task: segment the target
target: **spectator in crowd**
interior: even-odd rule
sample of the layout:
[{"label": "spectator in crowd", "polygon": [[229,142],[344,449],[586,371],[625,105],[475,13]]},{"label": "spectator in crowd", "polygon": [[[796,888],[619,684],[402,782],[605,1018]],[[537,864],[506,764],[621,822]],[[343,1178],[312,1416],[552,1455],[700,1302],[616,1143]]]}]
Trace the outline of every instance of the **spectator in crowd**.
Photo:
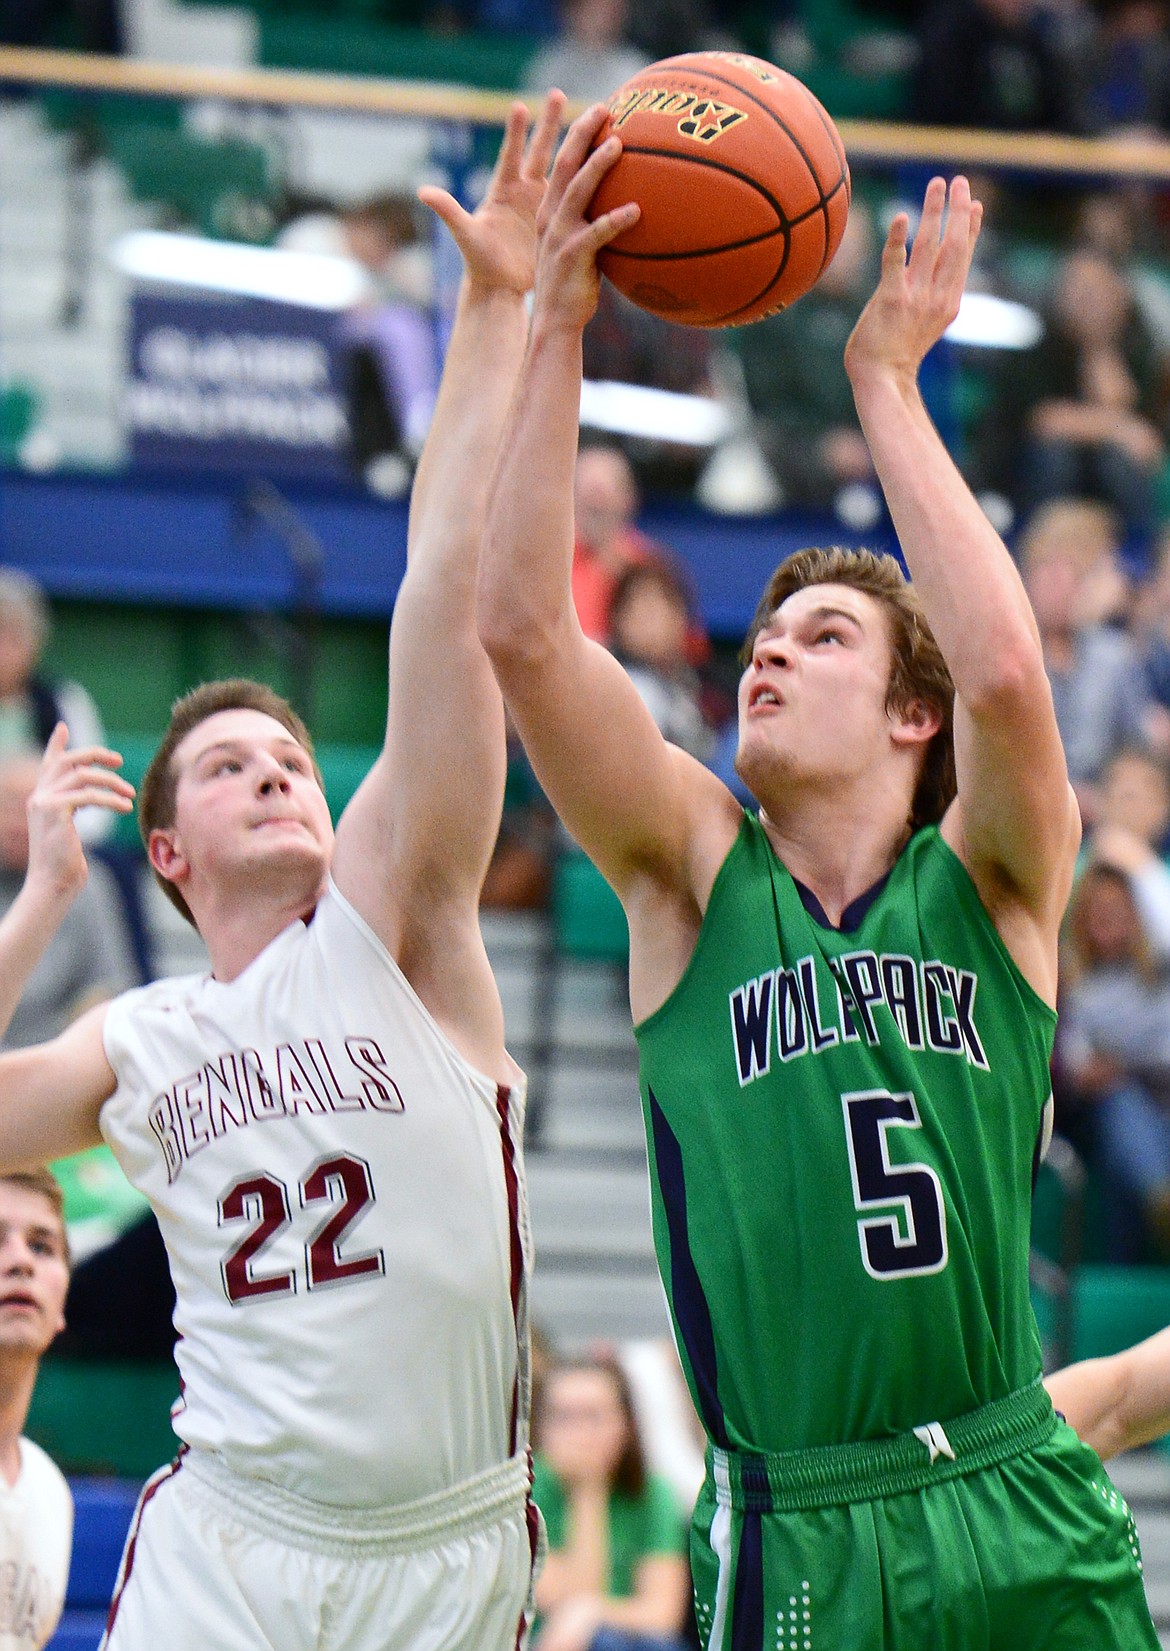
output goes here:
[{"label": "spectator in crowd", "polygon": [[405,492],[432,415],[438,384],[438,364],[433,313],[432,272],[413,198],[391,191],[339,209],[303,212],[285,226],[276,240],[285,250],[326,253],[354,260],[366,272],[366,295],[342,319],[340,336],[345,355],[352,458],[355,467],[383,493]]},{"label": "spectator in crowd", "polygon": [[873,217],[864,202],[854,201],[838,251],[826,271],[796,309],[783,310],[748,327],[731,331],[730,342],[742,365],[744,387],[753,421],[754,433],[788,504],[829,509],[845,488],[861,486],[872,490],[875,511],[880,508],[872,462],[856,416],[849,382],[839,368],[845,344],[873,287],[876,259]]},{"label": "spectator in crowd", "polygon": [[[610,611],[614,590],[621,574],[632,565],[657,558],[669,559],[668,553],[635,525],[640,502],[638,485],[630,463],[619,446],[599,444],[581,446],[574,471],[574,518],[575,542],[572,581],[574,601],[582,628],[593,639],[607,644],[610,632]],[[709,654],[708,641],[698,617],[692,612],[688,636],[688,650],[693,663],[702,664]]]},{"label": "spectator in crowd", "polygon": [[927,124],[1025,132],[1079,131],[1084,120],[1072,94],[1075,84],[1042,6],[1035,0],[931,0],[919,23],[920,51],[912,93],[913,118]]},{"label": "spectator in crowd", "polygon": [[[53,680],[41,671],[41,660],[50,632],[50,609],[40,585],[22,570],[0,567],[0,761],[21,754],[41,754],[57,721],[66,722],[73,745],[104,744],[104,732],[96,705],[87,691],[78,682]],[[110,815],[101,809],[86,809],[77,815],[78,832],[85,844],[97,841],[110,829]]]},{"label": "spectator in crowd", "polygon": [[610,649],[622,663],[665,738],[703,762],[713,751],[715,731],[699,674],[690,661],[688,647],[691,608],[685,585],[666,560],[659,556],[629,565],[619,577],[610,601]]},{"label": "spectator in crowd", "polygon": [[1112,755],[1125,744],[1144,743],[1149,729],[1147,689],[1139,655],[1132,638],[1108,620],[1124,598],[1125,583],[1118,569],[1107,513],[1093,505],[1064,500],[1035,515],[1019,546],[1023,577],[1042,640],[1045,664],[1069,771],[1087,823],[1097,819],[1098,801],[1095,789]]},{"label": "spectator in crowd", "polygon": [[1165,0],[1098,0],[1094,8],[1095,27],[1081,62],[1085,78],[1084,103],[1088,131],[1096,135],[1129,134],[1155,136],[1170,131],[1170,17]]},{"label": "spectator in crowd", "polygon": [[[90,856],[88,880],[31,975],[2,1041],[4,1048],[23,1047],[53,1039],[84,1010],[139,983],[122,908],[112,875],[102,863]],[[0,761],[0,918],[12,906],[23,884],[29,861],[27,805],[37,781],[39,759],[18,755]]]},{"label": "spectator in crowd", "polygon": [[1081,495],[1102,499],[1118,512],[1130,533],[1147,540],[1155,526],[1155,484],[1166,453],[1161,424],[1162,365],[1150,329],[1137,305],[1131,276],[1097,249],[1086,246],[1071,250],[1061,262],[1048,310],[1044,335],[1030,350],[1014,354],[1002,369],[979,439],[990,482],[1025,512],[1060,496]]},{"label": "spectator in crowd", "polygon": [[1166,951],[1157,951],[1143,925],[1131,874],[1104,860],[1094,860],[1082,874],[1071,901],[1066,926],[1057,1064],[1073,1106],[1082,1112],[1071,1131],[1099,1165],[1105,1189],[1106,1241],[1110,1260],[1132,1264],[1154,1253],[1170,1259],[1170,984]]},{"label": "spectator in crowd", "polygon": [[73,1514],[72,1499],[64,1477],[42,1449],[22,1435],[42,1356],[63,1326],[69,1264],[60,1190],[46,1171],[0,1177],[0,1644],[17,1651],[39,1651],[52,1637],[63,1607],[69,1571]]},{"label": "spectator in crowd", "polygon": [[681,1651],[689,1588],[684,1519],[669,1485],[647,1470],[628,1380],[617,1360],[605,1355],[555,1363],[544,1379],[537,1416],[534,1498],[548,1526],[549,1557],[535,1587],[538,1616],[532,1651]]},{"label": "spectator in crowd", "polygon": [[529,64],[525,82],[528,92],[542,93],[551,86],[560,88],[570,98],[587,102],[606,101],[614,91],[650,61],[627,37],[627,0],[561,0],[562,34],[539,49]]}]

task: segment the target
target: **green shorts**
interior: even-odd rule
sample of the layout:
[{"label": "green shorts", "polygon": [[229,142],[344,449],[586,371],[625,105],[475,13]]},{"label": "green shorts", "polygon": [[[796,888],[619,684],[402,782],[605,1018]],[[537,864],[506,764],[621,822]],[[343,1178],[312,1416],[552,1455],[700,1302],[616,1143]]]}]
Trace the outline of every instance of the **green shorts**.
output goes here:
[{"label": "green shorts", "polygon": [[771,1456],[709,1450],[707,1477],[695,1511],[691,1553],[700,1639],[707,1651],[1159,1651],[1144,1592],[1135,1522],[1097,1457],[1056,1415],[1040,1385],[955,1420],[892,1439]]}]

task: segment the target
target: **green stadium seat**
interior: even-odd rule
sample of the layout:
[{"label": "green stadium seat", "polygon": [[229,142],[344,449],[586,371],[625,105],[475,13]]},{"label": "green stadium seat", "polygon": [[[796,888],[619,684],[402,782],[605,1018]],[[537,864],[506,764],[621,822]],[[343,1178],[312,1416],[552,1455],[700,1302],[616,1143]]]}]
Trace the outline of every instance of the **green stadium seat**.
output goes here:
[{"label": "green stadium seat", "polygon": [[561,953],[575,958],[605,960],[624,964],[629,958],[629,937],[625,913],[617,897],[589,859],[577,849],[562,853],[554,867],[552,881],[552,911],[556,946]]},{"label": "green stadium seat", "polygon": [[260,9],[260,61],[266,66],[453,84],[484,89],[513,90],[519,87],[537,44],[535,37],[511,34],[447,36],[352,15],[286,15]]},{"label": "green stadium seat", "polygon": [[179,1443],[170,1425],[170,1411],[179,1391],[178,1371],[172,1362],[156,1364],[57,1359],[50,1357],[41,1366],[25,1430],[66,1472],[108,1474],[140,1481],[175,1455]]},{"label": "green stadium seat", "polygon": [[1075,1360],[1112,1354],[1144,1339],[1170,1324],[1170,1267],[1125,1267],[1099,1264],[1079,1267],[1073,1281],[1073,1343],[1071,1357]]}]

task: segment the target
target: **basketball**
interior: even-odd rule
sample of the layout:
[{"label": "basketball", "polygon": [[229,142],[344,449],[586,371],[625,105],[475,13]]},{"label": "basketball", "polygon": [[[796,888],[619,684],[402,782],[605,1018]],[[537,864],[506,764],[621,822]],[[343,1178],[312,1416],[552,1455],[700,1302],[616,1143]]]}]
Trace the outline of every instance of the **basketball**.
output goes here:
[{"label": "basketball", "polygon": [[588,209],[591,219],[633,200],[642,208],[640,220],[599,253],[598,265],[615,286],[640,307],[674,322],[713,328],[749,323],[790,305],[815,283],[834,255],[844,229],[850,201],[850,177],[844,149],[833,121],[816,97],[794,76],[757,58],[738,53],[711,51],[678,55],[653,64],[626,82],[609,100],[610,118],[596,142],[617,131],[624,151],[600,185]]}]

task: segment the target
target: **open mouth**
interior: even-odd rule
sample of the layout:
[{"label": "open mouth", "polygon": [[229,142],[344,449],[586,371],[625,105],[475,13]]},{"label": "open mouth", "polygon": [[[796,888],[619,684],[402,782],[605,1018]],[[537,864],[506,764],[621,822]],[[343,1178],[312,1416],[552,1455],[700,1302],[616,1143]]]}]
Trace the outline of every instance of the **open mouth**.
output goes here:
[{"label": "open mouth", "polygon": [[754,711],[762,707],[781,708],[785,702],[775,689],[767,685],[760,685],[752,690],[749,695],[748,709]]}]

